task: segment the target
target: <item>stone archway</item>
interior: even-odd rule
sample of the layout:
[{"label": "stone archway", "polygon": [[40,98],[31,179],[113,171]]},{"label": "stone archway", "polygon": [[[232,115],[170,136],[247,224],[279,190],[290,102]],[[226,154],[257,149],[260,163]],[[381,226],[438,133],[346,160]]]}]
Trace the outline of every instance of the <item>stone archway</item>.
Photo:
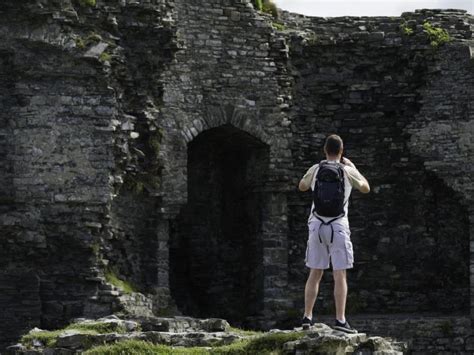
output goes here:
[{"label": "stone archway", "polygon": [[256,316],[263,308],[264,290],[263,253],[264,245],[263,224],[267,217],[265,210],[269,193],[264,191],[268,178],[269,160],[269,146],[247,133],[228,124],[201,132],[195,139],[188,144],[188,201],[171,225],[170,232],[170,286],[173,297],[182,313],[198,317],[223,317],[234,323],[245,323],[246,318]]}]

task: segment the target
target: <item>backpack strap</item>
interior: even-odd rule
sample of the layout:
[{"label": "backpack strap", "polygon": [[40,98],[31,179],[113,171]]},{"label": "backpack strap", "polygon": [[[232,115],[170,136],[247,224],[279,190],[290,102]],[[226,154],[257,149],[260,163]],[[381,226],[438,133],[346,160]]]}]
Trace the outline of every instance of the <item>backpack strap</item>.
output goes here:
[{"label": "backpack strap", "polygon": [[318,237],[320,241],[321,244],[322,242],[321,236],[320,234],[320,230],[323,224],[324,225],[329,225],[331,228],[331,245],[333,242],[334,234],[334,230],[332,224],[335,221],[345,216],[345,213],[326,222],[319,217],[313,212],[314,216],[321,222],[320,226],[318,230]]}]

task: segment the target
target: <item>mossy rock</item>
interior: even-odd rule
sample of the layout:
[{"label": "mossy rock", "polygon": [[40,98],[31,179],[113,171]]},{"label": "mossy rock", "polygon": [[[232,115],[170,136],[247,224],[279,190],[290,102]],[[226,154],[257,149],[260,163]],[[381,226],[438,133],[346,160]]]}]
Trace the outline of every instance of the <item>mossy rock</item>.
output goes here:
[{"label": "mossy rock", "polygon": [[130,282],[119,278],[116,272],[112,269],[108,269],[105,273],[105,278],[108,283],[116,287],[126,294],[130,294],[133,293],[138,292],[137,288]]},{"label": "mossy rock", "polygon": [[79,2],[80,6],[87,7],[95,7],[96,5],[96,0],[79,0]]},{"label": "mossy rock", "polygon": [[95,347],[84,353],[88,355],[112,355],[127,354],[131,355],[152,354],[208,355],[244,355],[255,354],[268,355],[281,353],[283,346],[286,342],[293,341],[301,338],[306,334],[302,332],[290,332],[286,333],[269,333],[243,340],[238,341],[230,345],[220,346],[216,346],[211,348],[197,347],[191,347],[187,348],[153,344],[149,342],[135,340],[118,342],[114,344]]},{"label": "mossy rock", "polygon": [[49,348],[56,346],[59,337],[70,332],[81,335],[94,335],[110,333],[119,333],[124,334],[127,330],[123,324],[115,322],[85,322],[81,323],[73,323],[62,329],[50,331],[46,330],[33,330],[21,338],[20,342],[28,348],[35,346],[39,341],[44,347]]}]

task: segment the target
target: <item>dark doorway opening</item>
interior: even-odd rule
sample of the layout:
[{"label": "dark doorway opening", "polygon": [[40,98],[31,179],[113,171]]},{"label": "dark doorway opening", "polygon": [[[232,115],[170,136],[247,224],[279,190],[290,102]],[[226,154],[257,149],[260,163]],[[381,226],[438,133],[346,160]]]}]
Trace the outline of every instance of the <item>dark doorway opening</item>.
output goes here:
[{"label": "dark doorway opening", "polygon": [[184,206],[176,219],[171,223],[170,238],[170,285],[172,294],[181,312],[186,315],[197,317],[221,317],[239,325],[244,325],[246,318],[256,315],[262,308],[263,296],[263,257],[262,224],[264,218],[265,186],[269,162],[269,147],[256,138],[230,125],[224,125],[203,132],[188,145],[188,203]]}]

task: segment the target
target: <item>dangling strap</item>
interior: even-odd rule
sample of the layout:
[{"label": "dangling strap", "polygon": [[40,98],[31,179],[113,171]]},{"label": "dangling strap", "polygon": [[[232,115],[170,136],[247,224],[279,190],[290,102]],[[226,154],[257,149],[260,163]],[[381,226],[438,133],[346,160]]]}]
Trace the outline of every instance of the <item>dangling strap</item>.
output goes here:
[{"label": "dangling strap", "polygon": [[323,224],[324,225],[329,225],[331,228],[331,245],[333,242],[334,234],[334,230],[332,224],[334,221],[343,217],[344,217],[345,213],[343,213],[343,214],[330,220],[327,222],[323,221],[322,219],[315,215],[316,218],[321,222],[320,226],[318,230],[318,236],[321,244],[322,242],[321,236],[320,234],[320,230]]}]

